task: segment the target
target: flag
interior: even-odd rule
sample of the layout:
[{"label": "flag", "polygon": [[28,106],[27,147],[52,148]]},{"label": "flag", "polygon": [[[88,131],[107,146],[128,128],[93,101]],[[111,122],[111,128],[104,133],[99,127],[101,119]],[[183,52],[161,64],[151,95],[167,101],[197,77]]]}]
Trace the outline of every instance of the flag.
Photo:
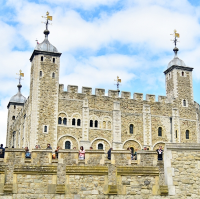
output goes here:
[{"label": "flag", "polygon": [[175,33],[175,36],[179,38],[180,37],[179,33]]},{"label": "flag", "polygon": [[52,20],[52,16],[47,16],[47,20],[53,21]]},{"label": "flag", "polygon": [[23,77],[24,77],[24,73],[20,73],[20,76]]}]

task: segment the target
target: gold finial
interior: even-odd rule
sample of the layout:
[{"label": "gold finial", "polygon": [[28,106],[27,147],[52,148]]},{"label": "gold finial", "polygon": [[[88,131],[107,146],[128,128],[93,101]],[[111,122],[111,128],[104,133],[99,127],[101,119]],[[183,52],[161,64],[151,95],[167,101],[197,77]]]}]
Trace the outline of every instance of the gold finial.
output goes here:
[{"label": "gold finial", "polygon": [[47,17],[49,14],[48,10],[46,13]]}]

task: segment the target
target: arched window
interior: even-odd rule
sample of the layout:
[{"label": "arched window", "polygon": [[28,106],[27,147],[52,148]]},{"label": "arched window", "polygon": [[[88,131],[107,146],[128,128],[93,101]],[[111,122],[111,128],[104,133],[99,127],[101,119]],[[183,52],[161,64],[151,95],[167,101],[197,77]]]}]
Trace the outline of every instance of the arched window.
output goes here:
[{"label": "arched window", "polygon": [[184,76],[184,72],[182,72],[182,76]]},{"label": "arched window", "polygon": [[93,127],[93,120],[90,120],[90,127]]},{"label": "arched window", "polygon": [[55,73],[53,71],[52,76],[52,78],[55,78]]},{"label": "arched window", "polygon": [[58,124],[61,124],[62,122],[62,118],[60,116],[58,119]]},{"label": "arched window", "polygon": [[129,130],[130,134],[133,134],[133,124],[130,124],[130,129]]},{"label": "arched window", "polygon": [[55,63],[55,58],[53,58],[53,63]]},{"label": "arched window", "polygon": [[104,144],[100,143],[98,145],[98,150],[103,150],[103,145]]},{"label": "arched window", "polygon": [[158,129],[158,136],[162,136],[162,128],[160,126]]},{"label": "arched window", "polygon": [[98,128],[98,122],[99,121],[95,120],[95,127]]},{"label": "arched window", "polygon": [[43,61],[43,56],[41,56],[41,61]]},{"label": "arched window", "polygon": [[66,125],[67,125],[67,118],[64,118],[63,120],[63,124]]},{"label": "arched window", "polygon": [[47,126],[45,124],[44,128],[44,132],[47,132]]},{"label": "arched window", "polygon": [[66,141],[65,144],[65,149],[71,149],[71,142],[70,141]]},{"label": "arched window", "polygon": [[186,139],[189,139],[189,130],[186,130]]},{"label": "arched window", "polygon": [[183,100],[183,106],[186,106],[186,100]]},{"label": "arched window", "polygon": [[74,117],[72,120],[72,125],[75,126],[76,120]]},{"label": "arched window", "polygon": [[12,120],[15,120],[15,116],[12,116]]},{"label": "arched window", "polygon": [[79,118],[77,121],[77,126],[81,126],[81,120]]},{"label": "arched window", "polygon": [[40,77],[42,77],[42,71],[40,71]]},{"label": "arched window", "polygon": [[14,109],[16,109],[16,105],[14,105]]}]

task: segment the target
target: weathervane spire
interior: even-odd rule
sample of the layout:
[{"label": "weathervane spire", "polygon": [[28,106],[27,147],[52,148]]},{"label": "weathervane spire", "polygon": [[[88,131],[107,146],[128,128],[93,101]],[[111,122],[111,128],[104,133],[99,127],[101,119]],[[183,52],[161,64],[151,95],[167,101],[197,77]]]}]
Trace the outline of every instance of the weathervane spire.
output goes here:
[{"label": "weathervane spire", "polygon": [[21,86],[22,88],[21,81],[22,80],[24,80],[20,77],[24,77],[24,72],[23,74],[21,69],[19,70],[19,74],[16,73],[16,75],[20,76],[17,78],[15,78],[19,80],[19,83],[17,87],[18,87],[18,91],[21,92]]},{"label": "weathervane spire", "polygon": [[172,35],[173,35],[174,39],[170,41],[174,41],[172,42],[176,45],[175,46],[173,50],[175,54],[175,57],[177,57],[177,53],[179,49],[176,47],[177,43],[178,42],[179,42],[177,38],[180,38],[180,34],[178,33],[177,33],[176,29],[175,29],[173,34],[169,34]]},{"label": "weathervane spire", "polygon": [[118,96],[120,91],[119,89],[119,86],[121,82],[121,78],[120,80],[118,75],[117,78],[117,80],[113,80],[117,82],[116,86],[117,84],[117,86]]},{"label": "weathervane spire", "polygon": [[46,19],[46,22],[41,22],[46,24],[46,30],[44,30],[45,38],[46,39],[48,39],[48,34],[50,34],[50,30],[49,32],[48,27],[49,23],[50,25],[49,20],[52,21],[52,16],[49,16],[49,12],[47,10],[46,15],[47,16],[43,16],[41,17]]}]

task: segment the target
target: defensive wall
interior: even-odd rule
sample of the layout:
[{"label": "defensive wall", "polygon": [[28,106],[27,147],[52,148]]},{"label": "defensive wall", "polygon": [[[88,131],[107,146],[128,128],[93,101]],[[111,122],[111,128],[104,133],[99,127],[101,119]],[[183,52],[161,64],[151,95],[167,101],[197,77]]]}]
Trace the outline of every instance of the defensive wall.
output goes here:
[{"label": "defensive wall", "polygon": [[0,159],[0,198],[3,199],[47,198],[56,199],[106,199],[110,198],[115,199],[157,199],[200,198],[199,188],[200,182],[200,144],[166,144],[164,152],[164,161],[157,161],[157,153],[154,151],[146,151],[142,150],[138,152],[137,160],[131,160],[130,152],[125,150],[112,150],[111,160],[108,160],[104,150],[86,150],[85,160],[78,160],[78,150],[60,150],[58,159],[52,159],[52,150],[32,150],[30,159],[25,158],[25,153],[23,149],[14,149],[10,148],[6,149],[4,159]]}]

